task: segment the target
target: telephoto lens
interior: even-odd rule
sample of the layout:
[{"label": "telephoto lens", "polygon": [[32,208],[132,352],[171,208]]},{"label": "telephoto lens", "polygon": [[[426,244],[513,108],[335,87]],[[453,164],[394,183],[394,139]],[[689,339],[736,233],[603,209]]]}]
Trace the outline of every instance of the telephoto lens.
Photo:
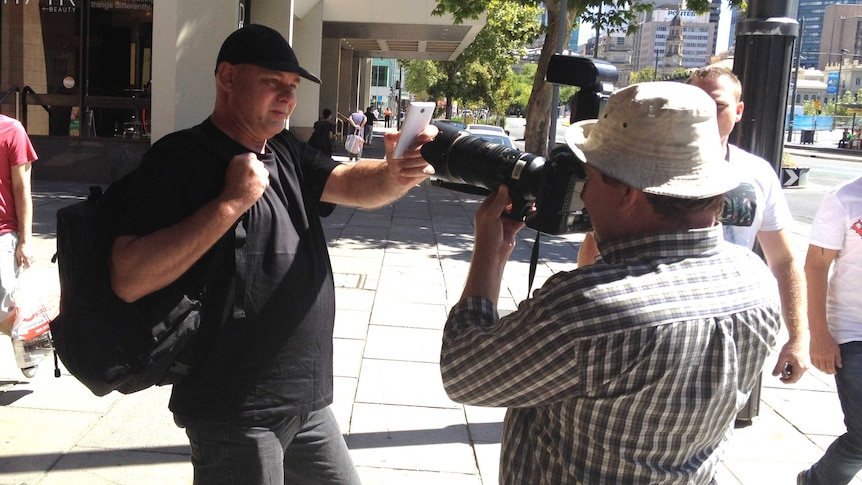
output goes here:
[{"label": "telephoto lens", "polygon": [[492,191],[504,184],[508,187],[513,199],[519,198],[529,202],[534,201],[542,188],[545,158],[490,142],[443,123],[434,123],[440,131],[433,141],[425,144],[421,151],[423,158],[435,168],[434,177],[442,181],[482,188]]}]

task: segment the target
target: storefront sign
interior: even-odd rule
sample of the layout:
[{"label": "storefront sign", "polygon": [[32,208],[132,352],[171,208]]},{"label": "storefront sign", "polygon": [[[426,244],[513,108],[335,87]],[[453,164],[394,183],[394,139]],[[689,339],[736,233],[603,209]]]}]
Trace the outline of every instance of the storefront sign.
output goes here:
[{"label": "storefront sign", "polygon": [[76,13],[77,9],[77,0],[40,0],[40,10],[44,13]]},{"label": "storefront sign", "polygon": [[107,10],[127,10],[152,11],[153,7],[153,0],[122,0],[124,1],[91,0],[90,4],[92,8],[97,8]]},{"label": "storefront sign", "polygon": [[[153,0],[124,0],[120,1],[106,0],[93,0],[89,3],[91,8],[106,10],[126,10],[147,11],[151,12],[153,9]],[[39,8],[44,13],[77,13],[79,7],[83,4],[82,0],[38,0]],[[28,5],[36,0],[0,0],[0,4],[4,5]]]}]

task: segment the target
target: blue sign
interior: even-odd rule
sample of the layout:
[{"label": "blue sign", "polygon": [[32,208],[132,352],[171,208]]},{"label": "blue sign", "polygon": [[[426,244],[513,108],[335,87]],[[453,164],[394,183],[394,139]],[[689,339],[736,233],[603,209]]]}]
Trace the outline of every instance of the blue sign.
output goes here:
[{"label": "blue sign", "polygon": [[[832,131],[833,120],[832,116],[816,116],[810,115],[806,116],[800,115],[796,115],[793,119],[793,130],[807,130],[828,131]],[[785,130],[787,129],[789,121],[789,114],[786,118]]]},{"label": "blue sign", "polygon": [[828,73],[827,86],[826,94],[833,95],[838,95],[838,81],[839,81],[838,77],[840,73],[837,71],[833,71]]}]

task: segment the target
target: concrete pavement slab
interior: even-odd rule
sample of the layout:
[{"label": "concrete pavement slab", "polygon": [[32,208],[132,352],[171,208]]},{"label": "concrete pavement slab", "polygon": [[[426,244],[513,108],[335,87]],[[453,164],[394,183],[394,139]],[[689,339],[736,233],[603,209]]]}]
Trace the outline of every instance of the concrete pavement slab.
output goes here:
[{"label": "concrete pavement slab", "polygon": [[334,333],[334,338],[353,339],[364,340],[366,336],[371,313],[368,311],[345,309],[337,309]]},{"label": "concrete pavement slab", "polygon": [[427,303],[396,301],[391,301],[384,305],[376,305],[370,317],[370,324],[386,326],[434,329],[443,330],[447,313],[447,306],[439,303]]},{"label": "concrete pavement slab", "polygon": [[408,362],[421,362],[439,364],[440,346],[442,331],[438,330],[393,326],[370,325],[364,354],[364,358]]},{"label": "concrete pavement slab", "polygon": [[487,485],[494,482],[483,481],[478,474],[474,473],[467,474],[436,472],[382,468],[377,468],[362,466],[356,466],[363,484],[390,485],[402,485],[406,484],[417,485],[437,485],[441,484],[454,485]]},{"label": "concrete pavement slab", "polygon": [[365,345],[365,340],[334,338],[333,341],[334,356],[333,363],[333,372],[335,376],[358,378],[362,362]]},{"label": "concrete pavement slab", "polygon": [[415,406],[390,406],[379,404],[355,404],[348,442],[355,464],[361,467],[386,468],[468,474],[477,474],[477,469],[463,411],[459,408],[444,409]]},{"label": "concrete pavement slab", "polygon": [[461,408],[462,406],[450,400],[446,394],[443,387],[438,364],[429,363],[396,361],[364,358],[354,401],[364,403],[375,403],[413,407],[421,406],[435,408]]}]

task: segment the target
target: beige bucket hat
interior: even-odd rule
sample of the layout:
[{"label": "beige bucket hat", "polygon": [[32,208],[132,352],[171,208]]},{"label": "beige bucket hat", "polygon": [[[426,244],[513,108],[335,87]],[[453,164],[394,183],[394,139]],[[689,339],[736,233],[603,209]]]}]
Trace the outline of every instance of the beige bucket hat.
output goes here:
[{"label": "beige bucket hat", "polygon": [[612,94],[598,120],[587,120],[575,123],[564,133],[567,144],[584,162],[606,175],[647,193],[693,199],[710,197],[724,193],[739,185],[739,180],[729,164],[724,160],[716,118],[716,108],[714,100],[698,87],[675,82],[648,82],[629,86]]}]

